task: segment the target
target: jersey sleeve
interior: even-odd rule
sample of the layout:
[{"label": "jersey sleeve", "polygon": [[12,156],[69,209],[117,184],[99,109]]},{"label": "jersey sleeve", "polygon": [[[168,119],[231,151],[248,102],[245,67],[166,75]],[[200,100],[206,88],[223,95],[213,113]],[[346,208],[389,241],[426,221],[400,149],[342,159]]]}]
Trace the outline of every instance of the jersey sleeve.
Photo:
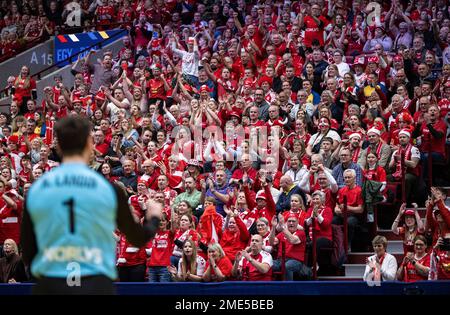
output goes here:
[{"label": "jersey sleeve", "polygon": [[23,214],[22,222],[21,227],[21,236],[22,258],[26,265],[30,265],[37,253],[37,245],[35,232],[33,223],[27,209],[26,202],[25,203],[25,208]]},{"label": "jersey sleeve", "polygon": [[117,225],[120,231],[125,234],[128,241],[135,246],[138,247],[144,246],[147,241],[155,235],[158,229],[160,219],[155,217],[151,218],[149,221],[144,218],[144,223],[142,227],[138,222],[137,223],[134,219],[131,213],[128,203],[128,199],[123,190],[117,185],[113,185],[116,193],[118,205],[117,206]]}]

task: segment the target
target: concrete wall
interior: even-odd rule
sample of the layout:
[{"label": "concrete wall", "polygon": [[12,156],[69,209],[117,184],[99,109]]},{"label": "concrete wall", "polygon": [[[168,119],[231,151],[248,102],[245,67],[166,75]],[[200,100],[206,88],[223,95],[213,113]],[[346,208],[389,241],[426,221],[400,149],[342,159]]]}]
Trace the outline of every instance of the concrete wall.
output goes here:
[{"label": "concrete wall", "polygon": [[[53,71],[45,76],[41,77],[41,80],[37,81],[38,98],[37,103],[39,107],[42,100],[43,91],[44,87],[49,85],[53,85],[54,82],[53,77],[57,74],[61,74],[63,78],[63,83],[68,87],[72,86],[74,81],[74,76],[70,73],[71,65],[58,69],[53,69]],[[116,41],[110,44],[105,46],[101,49],[91,56],[91,62],[102,56],[104,51],[108,50],[112,50],[114,56],[116,55],[122,47],[122,41],[120,35]],[[10,75],[16,75],[20,70],[20,66],[28,63],[22,63],[14,62],[16,65],[12,72],[8,68],[3,69],[3,64],[0,65],[0,74],[5,73],[6,78]],[[9,105],[11,101],[11,97],[7,97],[0,100],[0,112],[9,112]],[[40,70],[32,71],[33,74]],[[39,70],[45,69],[44,67]],[[6,83],[2,85],[3,87]]]},{"label": "concrete wall", "polygon": [[[24,65],[28,66],[30,68],[32,75],[54,64],[53,54],[54,46],[54,40],[50,39],[34,47],[29,49],[10,59],[0,64],[0,86],[2,90],[7,82],[7,78],[12,75],[15,76],[19,74],[21,66]],[[53,68],[48,71],[53,71]]]}]

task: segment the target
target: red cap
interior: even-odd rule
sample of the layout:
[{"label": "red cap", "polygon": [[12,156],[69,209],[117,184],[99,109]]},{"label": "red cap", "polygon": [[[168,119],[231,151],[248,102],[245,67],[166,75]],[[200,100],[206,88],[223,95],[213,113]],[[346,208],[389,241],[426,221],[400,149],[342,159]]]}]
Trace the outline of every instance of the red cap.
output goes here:
[{"label": "red cap", "polygon": [[266,200],[266,195],[264,191],[262,190],[261,190],[256,194],[256,198],[254,199],[262,199]]},{"label": "red cap", "polygon": [[231,111],[230,114],[230,116],[234,116],[240,118],[240,114],[236,111]]},{"label": "red cap", "polygon": [[149,185],[148,182],[146,180],[140,179],[139,179],[137,184],[144,184],[148,189]]},{"label": "red cap", "polygon": [[294,218],[298,220],[298,218],[297,214],[293,213],[290,213],[287,218],[286,221],[290,218]]},{"label": "red cap", "polygon": [[406,216],[415,216],[415,211],[411,209],[409,209],[405,211],[404,214]]},{"label": "red cap", "polygon": [[17,144],[19,143],[19,137],[16,135],[11,135],[8,139],[8,143],[12,143]]},{"label": "red cap", "polygon": [[72,102],[73,103],[82,103],[82,100],[80,99],[81,98],[75,97]]},{"label": "red cap", "polygon": [[106,98],[105,94],[101,91],[100,91],[96,94],[95,98],[99,100],[104,101]]},{"label": "red cap", "polygon": [[194,37],[189,37],[188,40],[188,44],[192,44],[193,46],[194,42]]}]

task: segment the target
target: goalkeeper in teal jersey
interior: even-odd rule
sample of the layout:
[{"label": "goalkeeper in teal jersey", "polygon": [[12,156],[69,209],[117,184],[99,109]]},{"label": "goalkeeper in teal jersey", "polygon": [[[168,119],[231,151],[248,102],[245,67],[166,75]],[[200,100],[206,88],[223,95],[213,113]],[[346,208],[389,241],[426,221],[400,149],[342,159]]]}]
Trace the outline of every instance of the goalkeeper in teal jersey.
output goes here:
[{"label": "goalkeeper in teal jersey", "polygon": [[115,264],[115,252],[116,244],[113,234],[116,228],[125,234],[129,242],[138,247],[143,246],[157,231],[162,211],[161,205],[152,201],[148,201],[146,217],[142,226],[134,220],[127,202],[127,197],[120,187],[112,185],[98,173],[87,166],[93,149],[93,143],[91,135],[92,125],[85,117],[69,116],[57,122],[55,131],[63,161],[61,166],[47,173],[32,185],[27,195],[22,226],[22,237],[23,259],[30,267],[32,275],[37,281],[34,294],[113,294],[113,281],[117,276]]}]

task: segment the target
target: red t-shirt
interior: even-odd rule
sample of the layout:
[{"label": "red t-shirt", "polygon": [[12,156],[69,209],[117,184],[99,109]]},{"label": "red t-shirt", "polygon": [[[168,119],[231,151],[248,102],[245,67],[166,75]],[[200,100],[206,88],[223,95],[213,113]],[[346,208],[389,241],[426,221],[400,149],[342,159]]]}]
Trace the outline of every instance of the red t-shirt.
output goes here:
[{"label": "red t-shirt", "polygon": [[164,83],[161,79],[157,78],[158,79],[152,79],[148,81],[147,87],[149,91],[149,99],[154,98],[165,99],[166,97],[166,92],[164,88]]},{"label": "red t-shirt", "polygon": [[323,25],[320,29],[319,26],[314,19],[310,16],[306,16],[304,19],[305,31],[304,42],[306,47],[311,47],[311,44],[314,39],[318,40],[321,46],[325,45],[324,44],[324,38],[323,34],[324,32],[324,28],[328,23],[327,19],[321,15],[318,19],[322,21]]},{"label": "red t-shirt", "polygon": [[9,208],[2,198],[0,198],[0,243],[2,244],[7,239],[12,239],[18,244],[20,244],[20,231],[22,216],[22,202],[16,198],[10,193],[7,193],[8,196],[14,200],[17,204],[17,209]]},{"label": "red t-shirt", "polygon": [[[217,266],[225,277],[228,278],[231,276],[232,268],[232,264],[230,260],[227,256],[225,256],[216,261]],[[214,268],[211,268],[211,278],[213,282],[216,278],[216,275],[214,271]],[[206,263],[205,270],[207,270],[210,264],[208,259]]]},{"label": "red t-shirt", "polygon": [[[412,282],[428,280],[428,276],[424,276],[420,274],[419,273],[415,267],[411,262],[408,262],[404,268],[404,279],[402,279],[406,282]],[[427,254],[421,259],[415,262],[419,263],[424,266],[429,267],[430,267],[430,256],[431,255]]]},{"label": "red t-shirt", "polygon": [[174,238],[174,234],[170,231],[159,231],[155,236],[151,242],[152,253],[150,258],[147,263],[147,266],[170,266],[170,257],[172,254],[174,243],[173,244]]},{"label": "red t-shirt", "polygon": [[300,244],[291,244],[287,239],[283,232],[279,233],[277,236],[277,238],[280,242],[279,246],[278,257],[282,257],[282,243],[286,244],[285,245],[285,255],[286,259],[291,258],[299,261],[304,262],[305,251],[306,247],[306,236],[304,230],[297,230],[294,235],[298,236],[300,240]]},{"label": "red t-shirt", "polygon": [[245,258],[241,261],[243,280],[248,281],[272,281],[272,267],[273,263],[271,255],[265,251],[261,251],[257,256],[251,255],[254,260],[260,263],[267,263],[270,267],[269,271],[265,273],[262,273],[256,269],[256,267],[252,264]]},{"label": "red t-shirt", "polygon": [[344,196],[347,196],[347,205],[355,207],[363,205],[362,192],[362,191],[361,187],[356,185],[354,188],[350,189],[346,186],[341,188],[338,192],[338,197],[337,197],[339,204],[343,204],[344,202]]}]

